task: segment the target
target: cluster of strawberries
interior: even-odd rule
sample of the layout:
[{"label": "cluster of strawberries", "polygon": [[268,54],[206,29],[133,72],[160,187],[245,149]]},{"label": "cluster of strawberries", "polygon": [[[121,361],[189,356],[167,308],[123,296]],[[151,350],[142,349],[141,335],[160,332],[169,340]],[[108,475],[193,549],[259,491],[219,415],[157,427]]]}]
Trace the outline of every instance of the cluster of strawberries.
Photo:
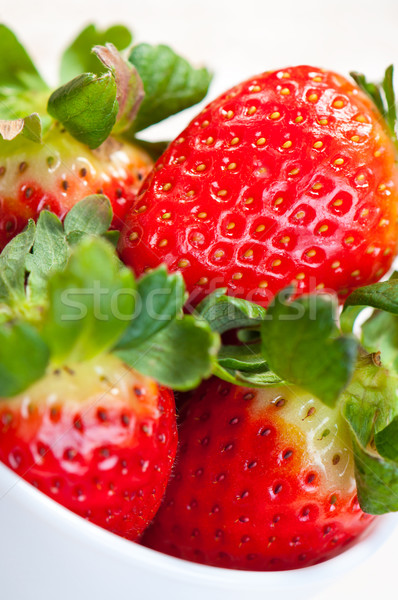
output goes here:
[{"label": "cluster of strawberries", "polygon": [[[381,513],[398,510],[397,494],[387,492],[398,488],[398,406],[397,399],[398,279],[376,283],[391,267],[398,241],[398,184],[395,100],[390,67],[381,86],[368,83],[363,75],[353,74],[357,85],[332,72],[306,66],[287,68],[250,78],[211,102],[170,145],[144,142],[136,133],[204,98],[211,80],[207,69],[195,69],[166,46],[132,45],[131,33],[120,25],[101,32],[91,25],[82,32],[62,56],[60,88],[50,91],[12,31],[1,25],[0,48],[14,66],[0,69],[0,460],[41,491],[88,520],[115,533],[177,557],[215,566],[253,570],[280,570],[312,565],[342,552]],[[364,306],[376,309],[357,338],[353,332],[356,319]]]}]

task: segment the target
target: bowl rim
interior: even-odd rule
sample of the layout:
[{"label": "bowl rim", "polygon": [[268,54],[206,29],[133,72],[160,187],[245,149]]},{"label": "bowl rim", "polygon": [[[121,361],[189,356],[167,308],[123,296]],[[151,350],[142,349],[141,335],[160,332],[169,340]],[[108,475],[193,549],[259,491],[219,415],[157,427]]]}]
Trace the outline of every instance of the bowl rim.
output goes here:
[{"label": "bowl rim", "polygon": [[199,564],[173,557],[145,547],[118,536],[86,520],[67,509],[25,481],[5,465],[0,462],[0,506],[8,496],[14,505],[26,510],[37,518],[48,523],[51,528],[70,538],[77,539],[79,544],[84,543],[126,564],[148,569],[159,576],[163,575],[170,579],[189,581],[191,585],[202,585],[223,589],[230,588],[246,590],[262,588],[266,590],[293,589],[318,583],[324,585],[326,581],[339,577],[371,556],[390,536],[398,524],[398,514],[383,515],[375,520],[355,544],[339,555],[319,564],[298,569],[279,571],[247,571],[221,568]]}]

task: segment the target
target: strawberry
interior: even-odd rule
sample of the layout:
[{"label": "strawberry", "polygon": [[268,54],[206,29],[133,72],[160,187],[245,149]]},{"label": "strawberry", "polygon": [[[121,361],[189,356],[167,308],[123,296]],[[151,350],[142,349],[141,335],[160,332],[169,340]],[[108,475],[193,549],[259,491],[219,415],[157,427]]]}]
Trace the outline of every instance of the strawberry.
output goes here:
[{"label": "strawberry", "polygon": [[152,379],[127,369],[123,362],[109,355],[84,364],[54,370],[21,394],[9,399],[0,399],[0,460],[38,489],[79,515],[100,526],[132,540],[138,539],[155,514],[163,495],[174,460],[177,442],[174,399],[171,390],[160,386]]},{"label": "strawberry", "polygon": [[336,410],[324,406],[319,400],[295,387],[282,385],[260,390],[238,387],[215,378],[200,387],[183,409],[179,426],[180,452],[166,498],[153,527],[146,534],[144,543],[155,549],[193,561],[221,567],[255,570],[276,570],[298,568],[325,560],[339,553],[371,523],[372,517],[363,513],[358,503],[348,427]]},{"label": "strawberry", "polygon": [[140,273],[163,262],[173,271],[182,271],[194,305],[217,287],[226,287],[231,295],[247,298],[265,306],[278,291],[294,280],[300,293],[326,288],[344,297],[355,288],[376,281],[388,270],[396,252],[398,183],[395,164],[394,99],[391,83],[392,69],[387,70],[385,84],[387,101],[383,100],[379,88],[370,86],[357,75],[358,80],[369,93],[372,89],[380,110],[388,115],[389,131],[374,103],[358,87],[339,75],[310,66],[297,66],[258,75],[234,87],[210,103],[169,146],[142,187],[122,233],[119,249],[124,262]]},{"label": "strawberry", "polygon": [[46,136],[45,145],[27,141],[13,149],[10,142],[0,142],[0,164],[0,249],[4,248],[8,241],[23,229],[30,218],[37,220],[39,213],[45,208],[64,218],[68,211],[80,200],[89,194],[105,193],[111,201],[114,212],[113,228],[120,229],[123,225],[125,212],[134,200],[142,179],[149,172],[152,162],[148,155],[136,146],[109,138],[96,150],[92,150],[74,138],[59,126],[55,126],[50,135]]},{"label": "strawberry", "polygon": [[[121,265],[114,248],[103,236],[112,220],[111,203],[102,196],[91,196],[75,205],[67,215],[63,225],[53,213],[41,211],[36,227],[32,219],[27,229],[12,240],[0,256],[0,460],[31,484],[70,510],[94,523],[131,540],[138,539],[158,509],[173,465],[177,442],[174,396],[171,387],[182,390],[197,386],[201,379],[210,373],[218,338],[205,323],[179,314],[186,295],[182,279],[161,268],[136,282],[131,272]],[[160,294],[161,307],[155,303]],[[159,347],[165,356],[159,358]]]},{"label": "strawberry", "polygon": [[[77,202],[89,194],[107,194],[114,211],[113,229],[121,229],[126,211],[133,202],[142,180],[149,173],[153,162],[143,145],[153,154],[157,146],[136,140],[137,132],[200,100],[206,93],[210,78],[206,69],[194,69],[168,47],[140,44],[128,49],[128,60],[123,59],[116,48],[125,49],[130,45],[132,36],[126,28],[117,25],[101,33],[92,25],[83,30],[63,55],[61,65],[61,86],[53,92],[49,89],[20,43],[7,27],[0,25],[0,50],[5,57],[0,72],[0,248],[24,228],[30,218],[37,220],[41,210],[48,208],[62,219]],[[183,87],[184,97],[179,93]]]},{"label": "strawberry", "polygon": [[[162,506],[143,539],[144,545],[177,557],[219,567],[255,570],[284,570],[313,565],[337,555],[352,544],[374,520],[374,515],[398,510],[398,455],[396,443],[398,430],[397,373],[392,363],[397,357],[386,339],[383,343],[390,371],[381,365],[380,353],[366,354],[352,335],[344,335],[337,327],[337,300],[323,294],[303,295],[293,301],[294,289],[279,293],[267,310],[248,302],[217,294],[199,307],[200,314],[218,331],[236,328],[238,322],[249,329],[252,340],[236,347],[224,346],[219,353],[216,373],[225,380],[214,378],[204,383],[186,399],[181,409],[179,429],[179,449],[174,470]],[[372,334],[373,323],[382,314],[395,332],[397,327],[398,280],[393,280],[358,289],[347,301],[344,312],[344,329],[349,331],[358,313],[356,307],[371,306],[394,313],[379,312],[365,325],[367,349],[379,342],[378,335]]]}]

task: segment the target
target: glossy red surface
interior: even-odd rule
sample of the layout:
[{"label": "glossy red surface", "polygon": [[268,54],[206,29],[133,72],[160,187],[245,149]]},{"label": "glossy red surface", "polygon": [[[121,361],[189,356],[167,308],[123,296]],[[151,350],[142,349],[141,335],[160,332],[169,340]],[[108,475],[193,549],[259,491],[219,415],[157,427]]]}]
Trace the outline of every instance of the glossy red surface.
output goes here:
[{"label": "glossy red surface", "polygon": [[373,517],[362,512],[357,501],[354,471],[350,449],[345,440],[347,432],[334,412],[303,393],[299,395],[286,386],[258,391],[236,387],[213,378],[202,385],[183,409],[179,429],[180,447],[172,477],[163,503],[152,526],[144,534],[143,543],[151,548],[185,559],[214,566],[248,570],[279,570],[303,567],[318,563],[343,551],[372,522]]},{"label": "glossy red surface", "polygon": [[[131,540],[138,539],[155,514],[163,496],[175,457],[177,438],[174,397],[172,392],[139,375],[134,377],[130,374],[130,380],[123,384],[116,383],[112,389],[101,388],[85,398],[68,394],[67,401],[60,391],[62,385],[33,388],[17,398],[0,402],[0,460],[34,486],[67,508],[94,523]],[[72,373],[59,374],[65,381],[65,386],[79,382],[79,368]],[[82,380],[80,385],[88,387],[86,381]],[[40,394],[45,389],[46,395]]]},{"label": "glossy red surface", "polygon": [[152,162],[145,153],[129,144],[110,139],[100,149],[92,151],[66,134],[59,133],[59,139],[54,134],[50,142],[42,144],[31,144],[7,153],[1,147],[0,158],[0,250],[18,233],[26,226],[28,219],[36,219],[42,210],[49,209],[62,219],[77,202],[91,194],[103,193],[109,197],[114,213],[112,227],[119,230],[123,227],[125,214],[134,201],[139,187],[151,168]]},{"label": "glossy red surface", "polygon": [[365,95],[354,85],[339,75],[312,67],[303,66],[261,74],[233,88],[208,105],[172,143],[144,184],[121,238],[120,251],[123,260],[139,273],[164,261],[171,269],[183,272],[193,304],[218,287],[227,286],[231,293],[266,305],[274,294],[294,280],[301,292],[324,288],[338,291],[342,297],[356,287],[375,281],[387,271],[396,252],[398,191],[394,147],[386,132],[381,118]]}]

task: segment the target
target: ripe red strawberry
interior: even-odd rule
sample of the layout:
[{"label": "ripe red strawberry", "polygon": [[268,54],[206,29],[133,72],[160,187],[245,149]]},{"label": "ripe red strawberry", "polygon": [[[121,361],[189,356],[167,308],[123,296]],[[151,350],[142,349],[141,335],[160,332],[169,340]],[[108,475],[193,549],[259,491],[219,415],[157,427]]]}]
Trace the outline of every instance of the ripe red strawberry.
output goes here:
[{"label": "ripe red strawberry", "polygon": [[150,170],[153,161],[141,146],[149,147],[151,153],[158,152],[157,145],[135,140],[137,132],[201,100],[206,93],[210,78],[206,69],[195,69],[166,46],[138,45],[126,50],[126,61],[115,48],[125,49],[132,42],[131,32],[119,25],[101,33],[92,25],[84,29],[62,56],[60,75],[63,85],[51,93],[23,47],[7,27],[0,25],[0,53],[3,57],[3,65],[0,69],[0,251],[7,242],[24,228],[30,218],[37,219],[40,211],[47,207],[62,219],[77,202],[90,194],[104,193],[110,198],[114,214],[113,228],[119,229],[123,226],[125,213],[134,200],[141,182]]},{"label": "ripe red strawberry", "polygon": [[152,379],[127,368],[120,360],[109,355],[71,368],[54,370],[23,393],[10,399],[0,399],[0,460],[37,488],[72,511],[98,525],[132,540],[138,539],[155,514],[164,493],[174,460],[177,442],[174,399],[171,390],[160,386]]},{"label": "ripe red strawberry", "polygon": [[150,157],[142,150],[132,144],[109,138],[98,150],[92,150],[82,143],[76,140],[60,127],[55,127],[42,144],[26,141],[22,144],[0,143],[0,251],[18,233],[23,229],[30,218],[36,219],[43,209],[49,209],[61,218],[79,201],[90,194],[105,194],[110,199],[114,213],[112,227],[119,230],[123,226],[125,213],[135,198],[142,180],[149,173],[152,163]]},{"label": "ripe red strawberry", "polygon": [[280,385],[260,390],[237,387],[214,378],[201,386],[183,408],[179,430],[180,450],[164,502],[154,522],[145,535],[143,543],[154,549],[189,560],[219,567],[254,570],[277,570],[299,568],[323,561],[341,552],[369,525],[373,517],[362,512],[357,499],[350,439],[347,425],[337,410],[329,408],[310,395],[293,386]]},{"label": "ripe red strawberry", "polygon": [[[179,318],[186,291],[181,276],[168,275],[164,267],[135,282],[132,272],[122,265],[113,246],[106,240],[91,235],[92,230],[103,235],[112,217],[110,203],[102,196],[91,196],[71,209],[63,224],[54,214],[42,210],[36,226],[31,220],[28,228],[11,241],[0,256],[0,460],[31,484],[72,511],[109,530],[132,540],[137,540],[158,510],[173,466],[177,442],[174,395],[171,389],[191,389],[210,373],[219,341],[206,324],[190,316]],[[161,312],[155,300],[161,294]],[[159,346],[164,356],[159,360]]]},{"label": "ripe red strawberry", "polygon": [[325,288],[337,291],[342,298],[353,289],[377,280],[388,270],[396,252],[398,184],[394,145],[377,108],[358,87],[339,75],[310,66],[299,66],[262,74],[236,86],[209,104],[170,145],[143,186],[120,239],[120,255],[138,274],[164,261],[172,270],[182,271],[194,304],[215,288],[226,286],[231,294],[266,305],[276,292],[295,280],[300,292]]}]

